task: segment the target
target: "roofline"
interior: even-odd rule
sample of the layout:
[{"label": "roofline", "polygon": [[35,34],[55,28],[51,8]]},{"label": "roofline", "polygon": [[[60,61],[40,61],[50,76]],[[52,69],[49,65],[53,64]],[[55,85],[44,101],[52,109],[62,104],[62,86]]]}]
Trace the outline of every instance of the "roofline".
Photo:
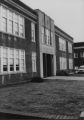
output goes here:
[{"label": "roofline", "polygon": [[73,37],[68,34],[58,27],[59,26],[54,25],[55,29],[59,30],[61,32],[67,36],[68,37],[72,39],[73,41]]},{"label": "roofline", "polygon": [[38,12],[38,11],[42,13],[48,17],[53,21],[55,20],[52,18],[44,12],[43,11],[39,9],[35,9],[36,12]]},{"label": "roofline", "polygon": [[[22,1],[18,0],[18,2],[17,2],[17,0],[4,0],[7,3],[19,9],[28,15],[29,15],[35,19],[37,19],[37,15],[36,15],[36,12],[31,8],[24,3]],[[19,5],[18,2],[20,2],[22,5]],[[25,7],[21,6],[24,5]],[[29,8],[27,9],[27,8]],[[26,7],[26,8],[25,8]],[[28,10],[29,9],[29,10]]]}]

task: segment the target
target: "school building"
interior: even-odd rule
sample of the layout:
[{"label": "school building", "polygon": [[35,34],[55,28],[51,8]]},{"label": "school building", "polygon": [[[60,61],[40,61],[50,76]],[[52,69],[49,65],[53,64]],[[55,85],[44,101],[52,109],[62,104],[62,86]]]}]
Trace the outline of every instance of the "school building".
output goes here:
[{"label": "school building", "polygon": [[15,83],[30,79],[31,78],[36,76],[43,77],[53,76],[56,75],[57,70],[73,70],[73,38],[66,33],[55,25],[53,19],[45,13],[38,9],[34,10],[19,0],[1,0],[0,3],[0,84],[4,84]]}]

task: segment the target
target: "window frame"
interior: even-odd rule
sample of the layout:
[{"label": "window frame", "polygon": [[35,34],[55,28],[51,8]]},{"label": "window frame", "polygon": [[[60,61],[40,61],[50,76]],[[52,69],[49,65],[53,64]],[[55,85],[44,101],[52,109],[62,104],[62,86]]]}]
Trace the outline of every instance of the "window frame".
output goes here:
[{"label": "window frame", "polygon": [[33,22],[31,22],[31,38],[32,42],[36,42],[36,39],[35,36],[36,38],[35,33],[35,23]]},{"label": "window frame", "polygon": [[[6,9],[7,13],[7,18],[6,22],[7,26],[6,24],[6,30],[3,30],[3,27],[1,23],[1,29],[0,30],[4,32],[5,33],[16,36],[16,37],[25,38],[25,19],[23,15],[15,11],[10,8],[9,8],[5,5],[0,5],[1,14],[0,18],[1,20],[0,21],[3,22],[2,18],[3,18],[2,12],[4,8]],[[19,32],[20,24],[19,23],[19,19],[20,15],[23,19],[23,31],[22,29],[23,33],[21,35]],[[14,13],[15,14],[16,14],[18,15],[18,19],[17,23],[18,25],[17,26],[18,30],[16,32],[18,33],[15,33],[15,29],[14,24],[16,23],[14,19]],[[11,12],[13,16],[13,19],[11,20],[10,20],[9,16],[9,12]],[[10,29],[9,31],[10,22],[12,23],[12,26],[10,28],[12,28],[12,32]]]}]

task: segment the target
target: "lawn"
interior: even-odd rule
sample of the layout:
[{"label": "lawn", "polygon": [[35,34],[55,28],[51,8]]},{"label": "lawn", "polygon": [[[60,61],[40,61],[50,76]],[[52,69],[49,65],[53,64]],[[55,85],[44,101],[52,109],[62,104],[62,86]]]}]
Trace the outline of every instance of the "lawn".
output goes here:
[{"label": "lawn", "polygon": [[26,84],[10,87],[5,88],[1,88],[0,91],[0,109],[2,110],[4,109],[9,110],[20,111],[18,112],[28,113],[41,114],[54,115],[58,114],[65,115],[79,115],[82,110],[83,112],[84,108],[84,81],[73,81],[55,80],[45,80],[45,82],[41,83],[31,83],[31,82]]}]

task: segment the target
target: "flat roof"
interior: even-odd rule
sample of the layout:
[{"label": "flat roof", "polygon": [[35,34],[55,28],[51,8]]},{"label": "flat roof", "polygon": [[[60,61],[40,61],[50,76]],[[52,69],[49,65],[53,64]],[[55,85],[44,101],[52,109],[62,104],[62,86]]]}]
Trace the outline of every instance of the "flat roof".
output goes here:
[{"label": "flat roof", "polygon": [[[54,27],[55,27],[55,30],[57,29],[59,31],[61,32],[68,37],[73,40],[73,37],[68,34],[65,32],[60,28],[58,26],[55,25]],[[55,32],[56,32],[56,31]]]}]

